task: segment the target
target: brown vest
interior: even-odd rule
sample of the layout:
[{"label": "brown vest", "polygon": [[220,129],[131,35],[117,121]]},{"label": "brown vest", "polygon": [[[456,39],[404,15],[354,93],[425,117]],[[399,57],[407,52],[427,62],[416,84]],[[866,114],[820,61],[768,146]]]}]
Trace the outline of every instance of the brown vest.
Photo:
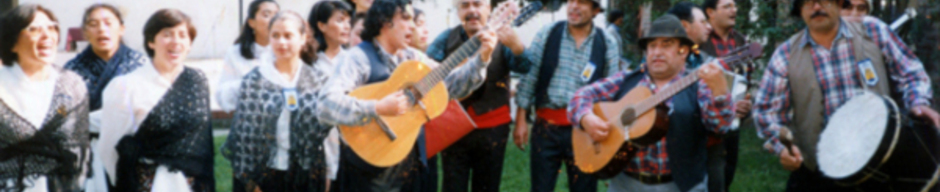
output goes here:
[{"label": "brown vest", "polygon": [[[793,108],[793,119],[789,126],[793,134],[793,142],[801,151],[804,158],[804,166],[812,170],[816,170],[817,163],[816,154],[816,146],[822,131],[826,124],[825,120],[824,100],[813,62],[811,49],[806,49],[802,43],[807,36],[805,29],[790,38],[790,57],[787,68],[789,84],[791,92],[790,97]],[[857,62],[866,59],[871,60],[879,80],[875,86],[869,88],[870,91],[883,95],[890,95],[889,83],[890,79],[887,75],[883,54],[879,48],[869,36],[861,23],[842,22],[853,36],[850,40],[854,54],[853,64],[857,66]],[[863,84],[863,80],[858,81]]]}]

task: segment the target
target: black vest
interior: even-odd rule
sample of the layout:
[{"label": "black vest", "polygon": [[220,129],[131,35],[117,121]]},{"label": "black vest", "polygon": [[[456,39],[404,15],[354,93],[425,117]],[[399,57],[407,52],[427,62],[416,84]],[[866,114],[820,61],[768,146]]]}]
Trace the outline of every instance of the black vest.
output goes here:
[{"label": "black vest", "polygon": [[[491,62],[487,68],[487,75],[483,85],[461,101],[461,105],[472,107],[477,114],[473,115],[479,115],[484,114],[505,105],[509,104],[510,98],[510,93],[509,89],[510,81],[510,71],[508,59],[503,53],[504,46],[500,44],[496,48],[491,57]],[[445,58],[458,49],[464,42],[468,40],[468,36],[461,25],[451,29],[445,44]]]},{"label": "black vest", "polygon": [[[564,31],[567,26],[567,22],[557,22],[551,29],[544,48],[543,57],[535,89],[535,102],[536,106],[544,104],[548,102],[548,90],[551,80],[560,61],[560,55],[561,43]],[[592,83],[607,76],[606,67],[608,64],[606,58],[607,47],[606,44],[606,38],[602,29],[594,27],[596,35],[593,40],[589,61],[595,64],[595,69],[588,83]]]},{"label": "black vest", "polygon": [[[370,66],[370,75],[366,83],[369,84],[384,81],[388,79],[391,74],[391,70],[388,66],[386,62],[380,57],[377,49],[375,44],[371,41],[363,41],[358,45],[361,50],[366,54],[369,60]],[[417,140],[413,150],[418,150],[422,164],[427,165],[426,151],[425,142],[425,132],[422,128]]]},{"label": "black vest", "polygon": [[[706,175],[706,156],[707,132],[702,120],[701,111],[697,101],[697,96],[698,85],[694,83],[671,98],[673,104],[669,118],[669,125],[668,132],[666,136],[667,147],[667,151],[669,159],[668,165],[675,182],[682,191],[687,191],[697,184],[703,182]],[[627,75],[614,99],[619,99],[636,86],[646,73],[637,71]]]}]

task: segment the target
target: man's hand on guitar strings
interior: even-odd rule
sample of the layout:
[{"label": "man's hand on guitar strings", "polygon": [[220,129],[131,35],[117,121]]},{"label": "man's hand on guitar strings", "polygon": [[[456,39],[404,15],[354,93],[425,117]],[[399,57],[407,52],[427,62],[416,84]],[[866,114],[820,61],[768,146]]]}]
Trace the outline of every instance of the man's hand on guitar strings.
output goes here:
[{"label": "man's hand on guitar strings", "polygon": [[712,62],[701,67],[697,72],[698,77],[705,81],[706,85],[710,88],[712,92],[712,96],[718,96],[727,94],[727,89],[728,91],[726,80],[724,76],[724,72],[722,68],[716,63]]},{"label": "man's hand on guitar strings", "polygon": [[408,98],[405,96],[403,91],[399,91],[392,94],[386,96],[380,100],[375,104],[375,110],[378,115],[383,116],[396,116],[400,115],[405,114],[408,108]]},{"label": "man's hand on guitar strings", "polygon": [[785,169],[789,171],[794,171],[798,169],[801,165],[803,161],[802,155],[800,151],[796,146],[792,146],[792,156],[790,150],[785,147],[779,154],[780,163],[783,167]]},{"label": "man's hand on guitar strings", "polygon": [[499,43],[507,47],[516,55],[521,55],[524,51],[525,45],[519,40],[518,36],[513,27],[509,25],[505,25],[497,29],[497,35]]},{"label": "man's hand on guitar strings", "polygon": [[594,141],[600,141],[607,138],[609,131],[612,126],[607,122],[597,116],[593,112],[583,116],[580,123],[581,127],[589,134]]},{"label": "man's hand on guitar strings", "polygon": [[924,105],[919,105],[912,108],[911,109],[912,114],[916,117],[918,117],[929,122],[930,123],[934,126],[934,128],[940,129],[940,114],[928,106]]},{"label": "man's hand on guitar strings", "polygon": [[489,63],[492,54],[496,46],[497,41],[496,33],[492,30],[483,30],[478,33],[478,37],[480,40],[481,44],[479,52],[481,60],[485,63]]}]

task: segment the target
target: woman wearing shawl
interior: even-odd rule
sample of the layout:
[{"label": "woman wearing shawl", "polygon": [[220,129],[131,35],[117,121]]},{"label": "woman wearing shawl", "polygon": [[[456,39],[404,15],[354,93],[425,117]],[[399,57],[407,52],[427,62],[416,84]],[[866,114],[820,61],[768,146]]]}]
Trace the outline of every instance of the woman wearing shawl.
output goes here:
[{"label": "woman wearing shawl", "polygon": [[180,11],[172,9],[162,9],[153,14],[144,26],[145,48],[153,63],[144,65],[130,73],[113,79],[104,91],[102,113],[106,119],[102,119],[101,138],[98,144],[98,149],[111,183],[115,185],[116,191],[162,191],[183,192],[192,191],[209,192],[214,191],[213,156],[209,102],[209,88],[205,77],[202,72],[182,65],[196,35],[195,29],[189,17]]},{"label": "woman wearing shawl", "polygon": [[325,166],[322,143],[330,127],[321,125],[315,115],[317,107],[317,95],[325,76],[309,65],[315,58],[316,46],[309,26],[297,12],[286,11],[278,13],[272,20],[270,27],[270,40],[274,58],[252,70],[243,78],[238,99],[238,105],[234,115],[233,127],[223,148],[222,154],[231,161],[234,179],[233,185],[234,191],[324,191],[325,187]]},{"label": "woman wearing shawl", "polygon": [[52,64],[55,59],[59,33],[59,29],[56,17],[47,9],[38,5],[25,4],[4,13],[0,22],[0,47],[0,58],[6,62],[0,68],[0,191],[81,191],[83,184],[89,158],[88,141],[88,103],[86,89],[80,77],[72,72],[57,68]]}]

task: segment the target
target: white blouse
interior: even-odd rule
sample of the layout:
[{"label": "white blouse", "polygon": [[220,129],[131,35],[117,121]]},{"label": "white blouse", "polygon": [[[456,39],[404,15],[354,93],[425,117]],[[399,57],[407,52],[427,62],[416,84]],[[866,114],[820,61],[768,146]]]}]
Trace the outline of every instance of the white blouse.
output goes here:
[{"label": "white blouse", "polygon": [[236,44],[228,50],[224,58],[224,62],[221,76],[218,87],[216,90],[215,96],[221,110],[228,112],[235,111],[237,104],[237,99],[238,91],[242,78],[253,69],[263,63],[272,63],[263,61],[270,58],[271,51],[269,47],[262,46],[257,44],[253,44],[253,52],[256,59],[247,59],[242,56],[240,50],[240,44]]},{"label": "white blouse", "polygon": [[[18,63],[13,63],[13,65],[0,67],[0,97],[0,101],[4,102],[11,110],[24,118],[37,129],[41,128],[43,122],[51,105],[53,99],[55,84],[59,75],[55,68],[50,66],[44,67],[40,73],[47,73],[49,77],[44,80],[34,81],[28,78]],[[48,191],[47,178],[41,175],[36,175],[27,177],[28,183],[33,184],[24,190],[26,192],[44,192]],[[9,185],[16,181],[11,180],[9,181],[0,181],[5,182]]]},{"label": "white blouse", "polygon": [[[152,64],[146,64],[132,72],[115,78],[107,85],[102,94],[102,116],[107,118],[102,119],[100,139],[96,147],[112,184],[116,183],[116,164],[119,158],[115,148],[122,137],[135,134],[139,127],[148,115],[172,85],[170,81],[162,77]],[[152,191],[163,191],[182,192],[191,191],[185,175],[180,171],[170,171],[165,165],[159,165],[154,176]],[[178,78],[182,70],[175,72],[174,79]]]},{"label": "white blouse", "polygon": [[[335,180],[338,171],[340,151],[340,136],[338,131],[335,127],[330,130],[328,135],[324,142],[324,153],[327,166],[328,179]],[[333,71],[337,65],[346,64],[346,49],[342,49],[334,58],[330,58],[323,52],[318,53],[318,59],[314,65],[314,69],[324,72],[320,74],[334,74]]]},{"label": "white blouse", "polygon": [[[290,137],[290,111],[287,106],[283,106],[278,118],[276,126],[276,142],[277,148],[275,155],[269,163],[268,167],[275,169],[285,171],[289,169],[289,161]],[[259,65],[259,71],[262,77],[271,82],[285,89],[296,88],[300,73],[300,68],[295,73],[293,79],[288,79],[276,69],[273,62],[266,64]]]}]

